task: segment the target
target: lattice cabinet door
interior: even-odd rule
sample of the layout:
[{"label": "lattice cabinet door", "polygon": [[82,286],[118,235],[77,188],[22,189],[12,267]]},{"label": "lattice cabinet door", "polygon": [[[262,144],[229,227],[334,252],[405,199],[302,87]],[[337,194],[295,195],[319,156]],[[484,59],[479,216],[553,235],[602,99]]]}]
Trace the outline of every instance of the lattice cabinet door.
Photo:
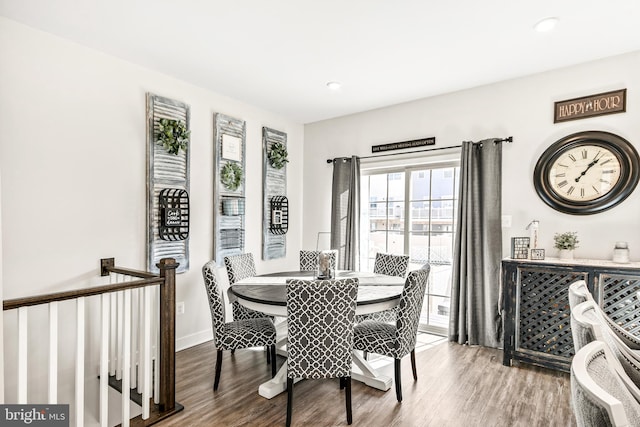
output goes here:
[{"label": "lattice cabinet door", "polygon": [[597,275],[598,290],[600,293],[601,305],[606,314],[620,326],[635,335],[640,336],[640,302],[638,293],[640,290],[640,277],[637,275],[629,275],[610,273],[602,273]]},{"label": "lattice cabinet door", "polygon": [[520,268],[519,309],[519,321],[516,347],[516,351],[526,351],[538,353],[542,353],[546,356],[556,356],[562,358],[569,358],[575,355],[570,326],[571,317],[568,296],[568,288],[571,283],[581,279],[588,280],[586,272],[553,271],[548,269]]},{"label": "lattice cabinet door", "polygon": [[575,354],[570,325],[571,316],[568,298],[568,286],[576,280],[585,280],[590,291],[609,317],[626,330],[640,336],[640,304],[638,292],[640,291],[640,263],[617,264],[604,260],[574,260],[570,262],[551,259],[543,261],[511,259],[502,261],[504,341],[504,365],[510,366],[514,360],[569,372],[572,357]]}]

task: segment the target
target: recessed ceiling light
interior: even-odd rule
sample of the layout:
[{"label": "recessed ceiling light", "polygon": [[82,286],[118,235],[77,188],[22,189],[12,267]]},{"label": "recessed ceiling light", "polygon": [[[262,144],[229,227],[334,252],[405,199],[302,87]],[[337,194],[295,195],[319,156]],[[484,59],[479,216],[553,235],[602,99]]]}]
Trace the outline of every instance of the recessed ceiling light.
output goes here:
[{"label": "recessed ceiling light", "polygon": [[542,20],[535,24],[534,29],[538,32],[548,32],[554,29],[557,24],[558,20],[558,18],[554,17],[549,17]]},{"label": "recessed ceiling light", "polygon": [[340,89],[341,87],[341,83],[336,81],[330,81],[326,83],[326,86],[331,90],[335,91]]}]

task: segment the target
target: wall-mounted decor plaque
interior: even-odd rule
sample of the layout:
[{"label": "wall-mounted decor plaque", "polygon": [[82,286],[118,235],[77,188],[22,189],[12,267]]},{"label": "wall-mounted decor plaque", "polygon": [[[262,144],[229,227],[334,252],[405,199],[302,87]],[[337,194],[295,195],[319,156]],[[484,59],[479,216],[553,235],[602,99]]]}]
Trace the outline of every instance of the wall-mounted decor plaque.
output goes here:
[{"label": "wall-mounted decor plaque", "polygon": [[420,139],[407,141],[392,143],[377,145],[372,146],[372,153],[387,151],[404,149],[435,145],[435,137],[431,137]]},{"label": "wall-mounted decor plaque", "polygon": [[287,181],[286,176],[286,162],[279,168],[275,168],[271,163],[269,154],[273,147],[280,147],[286,150],[287,142],[287,133],[269,128],[264,126],[262,130],[263,154],[263,247],[262,260],[269,260],[282,258],[286,257],[286,234],[288,230],[288,200],[286,196]]},{"label": "wall-mounted decor plaque", "polygon": [[609,114],[620,113],[626,111],[626,88],[618,90],[582,97],[556,102],[554,105],[554,123],[591,117]]},{"label": "wall-mounted decor plaque", "polygon": [[214,257],[220,266],[224,265],[224,257],[243,253],[245,246],[245,200],[246,158],[246,122],[217,112],[214,116],[214,202]]},{"label": "wall-mounted decor plaque", "polygon": [[157,266],[161,258],[172,257],[180,264],[176,272],[181,273],[189,270],[189,220],[188,195],[190,184],[189,180],[190,140],[185,147],[172,154],[159,140],[162,119],[183,123],[188,133],[190,125],[190,106],[182,102],[152,94],[147,92],[147,169],[147,270],[156,273],[160,272]]}]

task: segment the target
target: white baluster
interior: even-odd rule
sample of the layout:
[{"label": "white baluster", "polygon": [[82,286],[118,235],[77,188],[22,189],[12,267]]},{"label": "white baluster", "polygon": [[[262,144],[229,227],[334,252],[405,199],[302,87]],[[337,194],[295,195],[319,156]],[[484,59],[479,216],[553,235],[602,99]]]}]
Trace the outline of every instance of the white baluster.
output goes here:
[{"label": "white baluster", "polygon": [[137,386],[139,394],[143,394],[145,385],[143,381],[143,375],[142,371],[143,367],[144,349],[145,340],[144,333],[144,322],[146,298],[148,287],[143,287],[138,292],[138,301],[139,303],[138,308],[139,318],[137,326],[138,336],[138,340],[137,344],[138,348],[137,359],[138,364],[137,375]]},{"label": "white baluster", "polygon": [[136,309],[138,306],[138,289],[131,289],[131,311],[130,344],[131,348],[130,349],[131,353],[130,358],[130,374],[131,388],[136,388],[137,386],[136,370],[137,364],[137,353],[138,331],[138,310]]},{"label": "white baluster", "polygon": [[76,416],[76,426],[84,426],[84,368],[85,328],[85,297],[79,297],[76,302],[77,314],[76,323],[77,327],[76,352],[75,394]]},{"label": "white baluster", "polygon": [[51,302],[49,305],[49,377],[48,400],[48,404],[57,404],[58,355],[58,302]]},{"label": "white baluster", "polygon": [[116,365],[117,361],[117,296],[117,292],[110,293],[110,326],[109,341],[109,375],[115,375],[117,367]]},{"label": "white baluster", "polygon": [[142,419],[145,420],[149,418],[150,409],[151,375],[151,315],[152,311],[151,306],[152,289],[146,286],[143,290],[143,307],[141,311],[142,315],[142,329],[141,360],[142,406]]},{"label": "white baluster", "polygon": [[108,402],[109,380],[109,345],[111,336],[109,327],[111,321],[110,317],[111,313],[111,294],[103,294],[101,297],[101,329],[100,340],[101,344],[100,353],[100,385],[99,400],[100,400],[99,409],[100,413],[99,420],[102,427],[108,427]]},{"label": "white baluster", "polygon": [[125,290],[123,298],[122,323],[123,324],[122,347],[122,352],[121,356],[122,364],[122,422],[121,427],[129,427],[130,418],[130,362],[130,347],[131,343],[130,339],[131,325],[131,290]]},{"label": "white baluster", "polygon": [[20,307],[18,310],[18,400],[18,404],[27,404],[27,384],[28,380],[27,375],[28,329],[28,318],[27,307]]},{"label": "white baluster", "polygon": [[123,353],[123,320],[124,316],[123,307],[123,292],[119,291],[117,298],[117,338],[116,342],[117,346],[116,375],[116,380],[122,380],[123,359],[122,361]]},{"label": "white baluster", "polygon": [[160,371],[159,348],[159,344],[160,340],[159,336],[160,332],[159,323],[159,312],[160,290],[160,286],[154,286],[154,300],[152,312],[152,318],[153,326],[152,333],[155,339],[155,344],[153,349],[154,371],[154,403],[159,405],[160,399]]}]

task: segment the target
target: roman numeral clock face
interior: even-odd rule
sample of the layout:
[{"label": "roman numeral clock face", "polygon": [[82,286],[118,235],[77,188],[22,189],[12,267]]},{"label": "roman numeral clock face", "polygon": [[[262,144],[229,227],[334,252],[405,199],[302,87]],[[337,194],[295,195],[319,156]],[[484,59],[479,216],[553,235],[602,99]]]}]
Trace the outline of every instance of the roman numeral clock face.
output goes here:
[{"label": "roman numeral clock face", "polygon": [[613,133],[590,131],[571,135],[560,140],[550,146],[539,159],[534,172],[534,184],[539,195],[545,203],[557,210],[571,214],[593,214],[613,207],[629,196],[638,183],[639,173],[638,155],[635,149],[629,142]]},{"label": "roman numeral clock face", "polygon": [[572,201],[588,201],[596,199],[608,193],[620,179],[620,163],[615,154],[603,147],[595,145],[585,145],[572,148],[560,155],[557,160],[553,163],[549,173],[549,181],[553,190],[560,196]]}]

